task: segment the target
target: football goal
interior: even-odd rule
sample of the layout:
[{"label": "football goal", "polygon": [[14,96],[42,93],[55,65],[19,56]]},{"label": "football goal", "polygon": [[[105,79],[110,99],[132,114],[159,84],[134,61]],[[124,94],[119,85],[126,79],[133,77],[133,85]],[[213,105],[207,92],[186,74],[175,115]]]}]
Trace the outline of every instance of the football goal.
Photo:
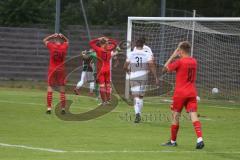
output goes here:
[{"label": "football goal", "polygon": [[[151,93],[152,96],[160,96],[168,94],[170,95],[174,88],[174,73],[161,76],[161,67],[171,55],[174,50],[180,41],[189,41],[192,45],[191,55],[196,58],[198,62],[197,81],[197,87],[199,96],[209,98],[234,99],[240,97],[240,18],[220,18],[198,17],[128,17],[127,41],[131,44],[127,49],[127,53],[132,50],[137,39],[144,37],[146,40],[146,45],[152,49],[159,72],[158,72],[162,82],[159,87],[154,86],[154,79],[150,75],[147,84],[147,88]],[[129,98],[129,78],[126,74],[125,97]],[[217,93],[212,93],[212,88],[217,88],[219,92]]]}]

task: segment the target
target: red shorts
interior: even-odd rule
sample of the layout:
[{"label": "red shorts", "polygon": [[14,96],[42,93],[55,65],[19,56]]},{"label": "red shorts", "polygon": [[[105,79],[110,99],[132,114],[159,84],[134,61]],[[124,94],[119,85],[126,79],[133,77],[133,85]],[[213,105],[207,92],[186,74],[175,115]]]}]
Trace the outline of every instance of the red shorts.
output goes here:
[{"label": "red shorts", "polygon": [[59,71],[55,70],[53,71],[49,71],[48,74],[48,85],[51,86],[64,86],[66,83],[66,76],[65,71]]},{"label": "red shorts", "polygon": [[176,112],[181,112],[183,108],[184,106],[186,110],[188,112],[197,112],[197,102],[196,97],[173,97],[173,103],[171,109]]},{"label": "red shorts", "polygon": [[97,75],[97,82],[100,84],[109,84],[110,82],[110,71],[100,71]]}]

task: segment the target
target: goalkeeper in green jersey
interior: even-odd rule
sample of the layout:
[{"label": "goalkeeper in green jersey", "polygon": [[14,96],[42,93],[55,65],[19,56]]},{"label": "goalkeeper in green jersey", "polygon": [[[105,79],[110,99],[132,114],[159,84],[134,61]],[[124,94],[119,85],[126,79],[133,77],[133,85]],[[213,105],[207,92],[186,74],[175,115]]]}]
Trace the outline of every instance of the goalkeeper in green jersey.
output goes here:
[{"label": "goalkeeper in green jersey", "polygon": [[88,51],[84,51],[80,54],[80,58],[81,56],[83,60],[83,70],[81,75],[81,79],[77,84],[75,89],[74,90],[75,94],[79,95],[80,93],[80,89],[86,82],[90,82],[90,90],[89,95],[93,95],[93,92],[94,90],[97,97],[99,96],[98,92],[98,84],[96,82],[96,76],[97,66],[96,68],[97,59],[96,52],[95,52],[91,49]]}]

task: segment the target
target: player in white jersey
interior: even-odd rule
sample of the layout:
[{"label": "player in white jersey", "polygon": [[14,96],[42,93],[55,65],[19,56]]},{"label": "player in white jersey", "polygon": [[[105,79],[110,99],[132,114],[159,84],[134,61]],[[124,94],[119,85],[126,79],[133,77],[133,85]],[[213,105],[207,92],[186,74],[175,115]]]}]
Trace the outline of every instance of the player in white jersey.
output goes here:
[{"label": "player in white jersey", "polygon": [[[145,45],[145,38],[143,37],[139,39],[142,41],[143,41],[144,45],[143,44],[143,49],[144,51],[149,53],[152,57],[153,58],[154,57],[151,49],[149,46]],[[133,51],[134,51],[138,48],[134,47]]]},{"label": "player in white jersey", "polygon": [[143,47],[144,41],[140,39],[136,41],[136,49],[128,54],[124,66],[125,71],[129,74],[130,79],[131,93],[134,99],[134,108],[136,116],[135,121],[133,122],[138,123],[141,121],[141,110],[143,106],[143,97],[145,92],[145,88],[148,78],[148,74],[150,70],[153,74],[156,80],[156,84],[160,83],[156,74],[156,69],[154,64],[154,60],[149,52],[144,51]]}]

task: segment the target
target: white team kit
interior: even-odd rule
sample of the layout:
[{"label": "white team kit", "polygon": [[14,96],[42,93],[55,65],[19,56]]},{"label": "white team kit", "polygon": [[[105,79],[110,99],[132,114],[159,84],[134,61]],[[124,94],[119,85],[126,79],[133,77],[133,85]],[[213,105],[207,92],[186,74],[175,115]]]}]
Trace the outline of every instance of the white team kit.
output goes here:
[{"label": "white team kit", "polygon": [[[142,50],[135,49],[127,55],[127,57],[126,62],[130,63],[130,76],[129,74],[131,89],[132,94],[137,94],[142,95],[144,94],[146,82],[148,78],[149,68],[148,69],[148,64],[153,58],[152,52],[149,52],[150,51],[143,48]],[[151,51],[151,49],[149,50]]]},{"label": "white team kit", "polygon": [[[143,45],[143,51],[148,52],[153,58],[153,54],[152,51],[150,47],[146,45]],[[137,49],[138,48],[134,47],[133,51],[136,51]]]}]

